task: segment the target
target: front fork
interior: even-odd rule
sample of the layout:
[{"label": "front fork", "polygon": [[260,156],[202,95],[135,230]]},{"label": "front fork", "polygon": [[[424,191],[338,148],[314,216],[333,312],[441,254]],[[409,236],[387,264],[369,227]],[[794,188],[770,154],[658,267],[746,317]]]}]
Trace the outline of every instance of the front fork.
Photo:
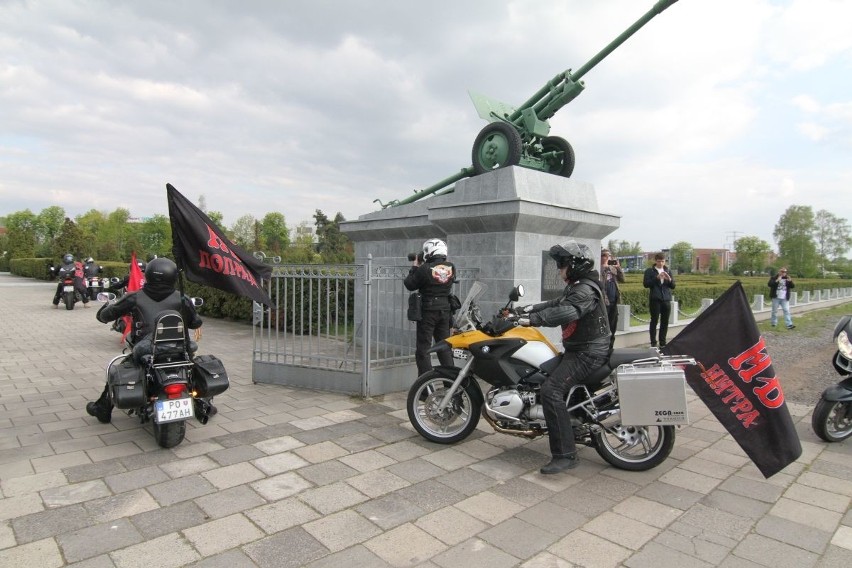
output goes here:
[{"label": "front fork", "polygon": [[437,410],[442,411],[446,409],[450,404],[455,393],[456,393],[462,382],[467,376],[473,363],[473,357],[470,357],[467,362],[461,370],[458,375],[445,394],[440,403]]}]

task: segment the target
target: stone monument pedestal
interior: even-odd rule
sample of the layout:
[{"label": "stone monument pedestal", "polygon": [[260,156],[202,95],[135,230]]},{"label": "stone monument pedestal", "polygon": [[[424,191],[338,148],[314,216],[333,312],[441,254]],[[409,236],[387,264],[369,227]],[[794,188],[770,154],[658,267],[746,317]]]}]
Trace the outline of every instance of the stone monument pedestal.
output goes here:
[{"label": "stone monument pedestal", "polygon": [[[374,266],[408,266],[407,253],[421,251],[423,240],[440,237],[448,244],[449,260],[460,268],[479,268],[479,281],[489,286],[480,301],[483,317],[489,317],[507,302],[509,292],[514,285],[523,284],[526,292],[521,304],[534,303],[557,296],[565,286],[558,278],[555,264],[547,254],[552,245],[572,239],[588,245],[598,260],[602,240],[619,227],[619,216],[600,211],[594,188],[592,184],[520,167],[507,167],[459,181],[452,193],[428,197],[413,203],[389,208],[360,216],[358,220],[342,222],[341,229],[354,242],[356,262],[364,262],[370,254]],[[556,343],[560,343],[558,331],[554,330]]]}]

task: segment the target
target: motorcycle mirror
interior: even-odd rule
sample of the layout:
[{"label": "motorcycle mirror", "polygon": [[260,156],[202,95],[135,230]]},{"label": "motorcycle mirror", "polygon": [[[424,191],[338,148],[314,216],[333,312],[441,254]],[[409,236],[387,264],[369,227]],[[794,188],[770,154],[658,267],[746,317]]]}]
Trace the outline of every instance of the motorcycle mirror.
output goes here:
[{"label": "motorcycle mirror", "polygon": [[203,306],[204,302],[203,298],[198,297],[194,297],[190,299],[192,300],[192,302],[195,307],[199,307]]},{"label": "motorcycle mirror", "polygon": [[514,302],[519,300],[519,298],[524,296],[524,285],[520,284],[513,288],[509,295],[510,301]]},{"label": "motorcycle mirror", "polygon": [[111,302],[115,300],[116,296],[115,294],[105,292],[101,292],[97,294],[97,301],[106,303],[107,302]]}]

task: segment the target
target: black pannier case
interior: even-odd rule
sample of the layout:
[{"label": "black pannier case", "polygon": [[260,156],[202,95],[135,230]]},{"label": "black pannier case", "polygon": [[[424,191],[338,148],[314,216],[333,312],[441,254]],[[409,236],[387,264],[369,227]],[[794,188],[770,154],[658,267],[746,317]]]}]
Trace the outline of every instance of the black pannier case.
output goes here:
[{"label": "black pannier case", "polygon": [[135,365],[131,356],[112,365],[109,369],[109,385],[113,404],[120,409],[129,409],[141,407],[146,404],[145,374],[143,369]]},{"label": "black pannier case", "polygon": [[229,387],[229,380],[224,365],[221,360],[212,355],[201,355],[194,358],[193,383],[198,397],[207,398],[212,397],[222,393]]}]

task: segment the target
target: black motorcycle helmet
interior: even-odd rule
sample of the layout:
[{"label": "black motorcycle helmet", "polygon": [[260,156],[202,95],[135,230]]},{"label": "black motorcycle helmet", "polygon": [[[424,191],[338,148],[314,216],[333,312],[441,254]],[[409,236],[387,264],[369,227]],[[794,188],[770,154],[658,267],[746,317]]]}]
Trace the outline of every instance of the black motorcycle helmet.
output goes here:
[{"label": "black motorcycle helmet", "polygon": [[156,258],[146,265],[145,276],[146,286],[153,285],[156,287],[166,286],[174,288],[177,280],[178,270],[176,265],[172,260],[165,258]]},{"label": "black motorcycle helmet", "polygon": [[63,257],[63,263],[66,264],[70,264],[74,262],[74,256],[70,253],[66,253]]},{"label": "black motorcycle helmet", "polygon": [[551,247],[549,254],[556,262],[558,268],[567,267],[567,276],[570,281],[575,281],[593,269],[594,265],[594,260],[589,247],[573,240],[566,241],[568,242]]}]

